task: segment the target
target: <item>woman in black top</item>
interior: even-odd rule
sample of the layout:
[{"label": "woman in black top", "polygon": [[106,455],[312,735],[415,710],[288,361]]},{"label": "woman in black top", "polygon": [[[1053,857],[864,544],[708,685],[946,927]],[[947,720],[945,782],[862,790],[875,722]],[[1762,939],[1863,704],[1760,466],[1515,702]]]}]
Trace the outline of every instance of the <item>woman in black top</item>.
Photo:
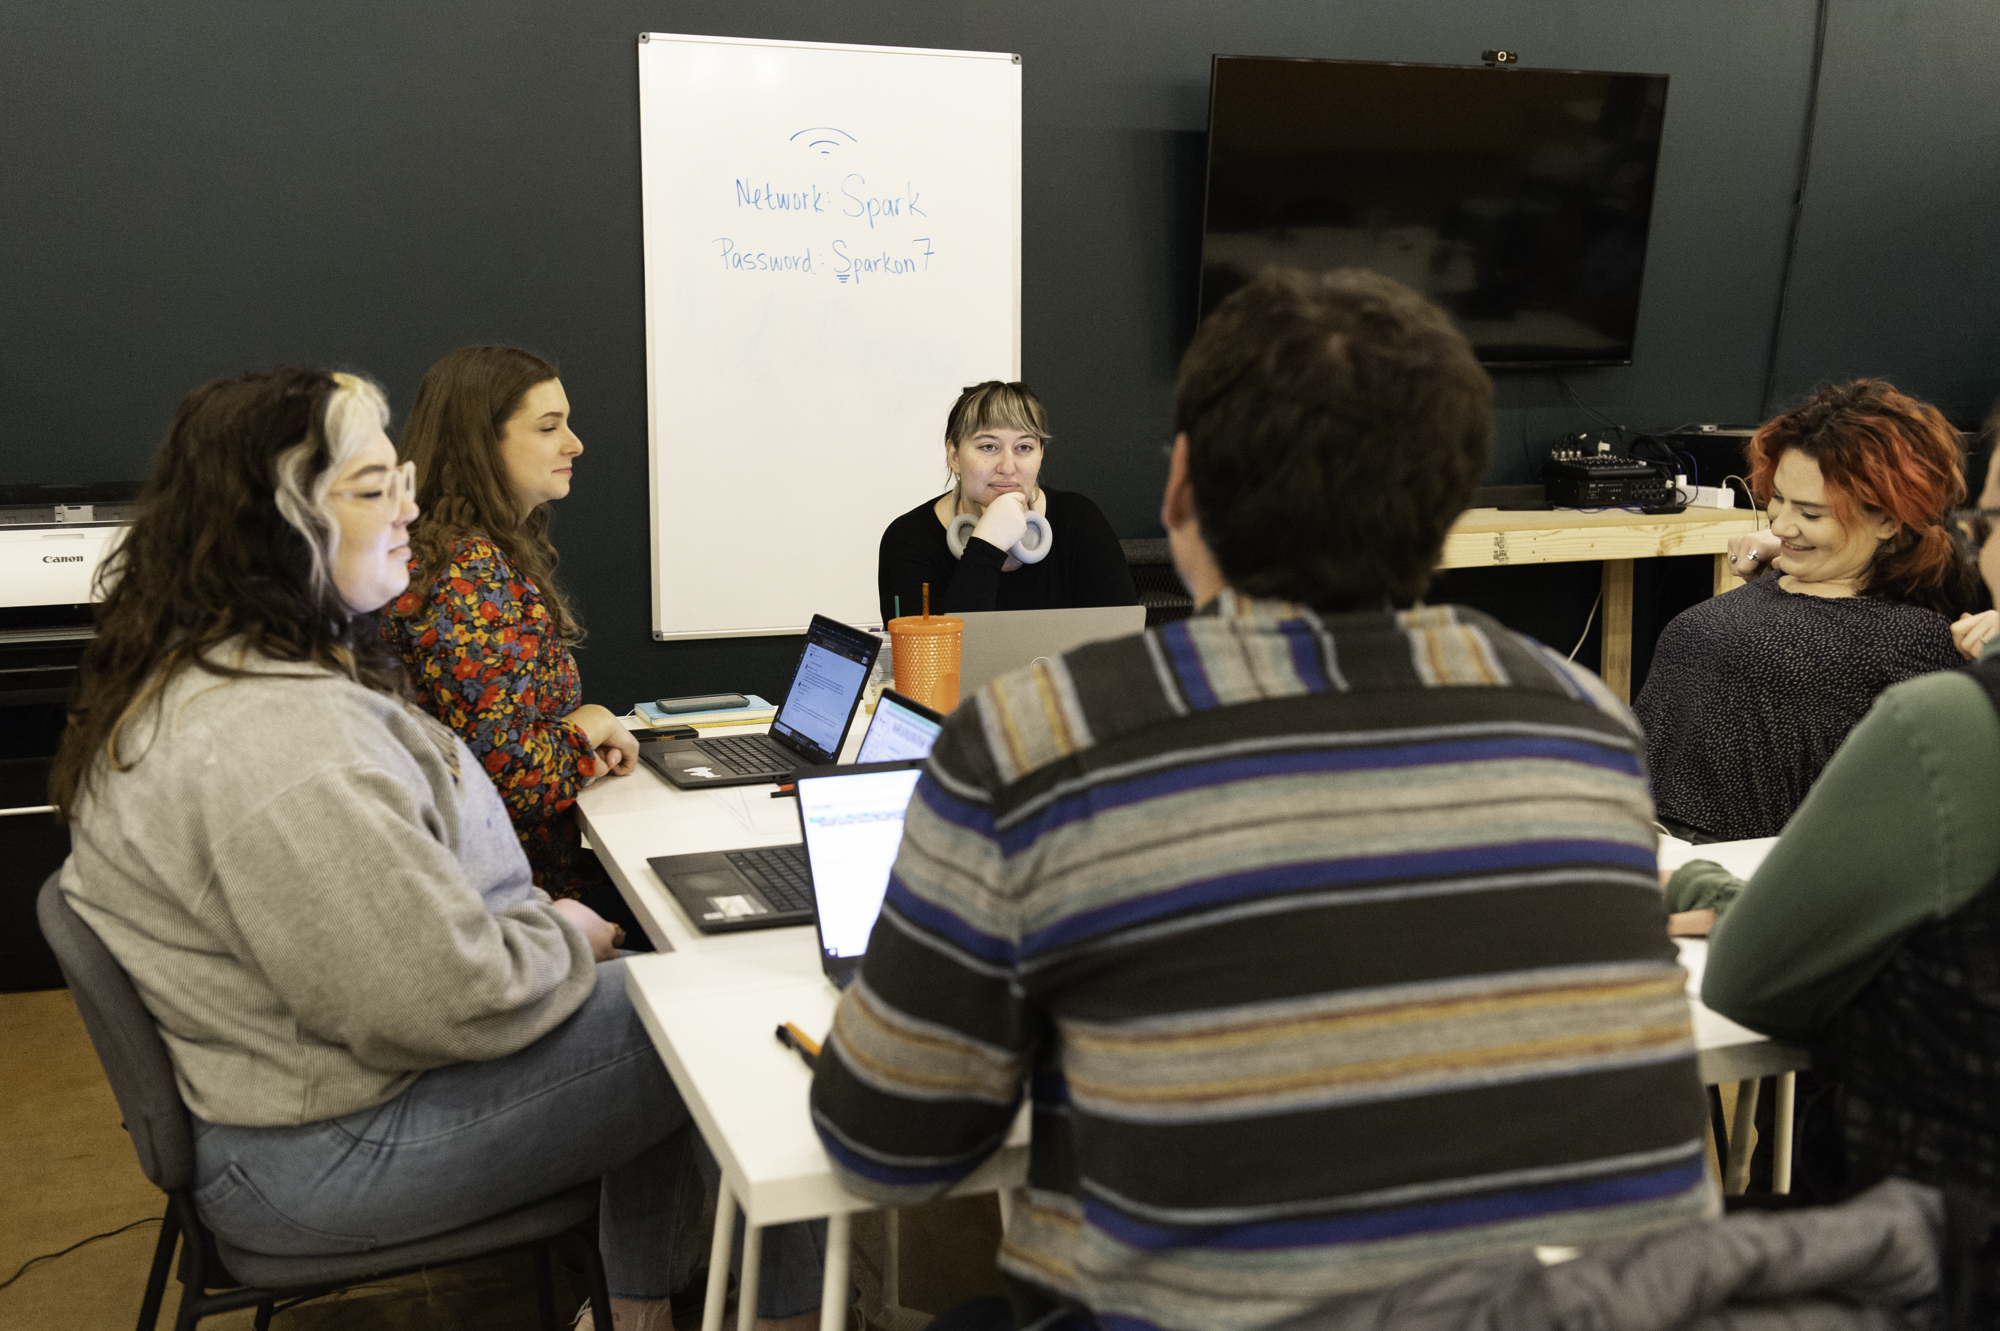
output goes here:
[{"label": "woman in black top", "polygon": [[[1139,599],[1119,542],[1098,507],[1082,494],[1043,487],[1038,480],[1049,436],[1043,404],[1025,384],[989,381],[964,389],[948,415],[945,436],[946,461],[955,479],[951,490],[895,519],[884,532],[878,558],[878,589],[883,620],[921,612],[923,584],[929,583],[931,613],[1038,609],[1136,604]],[[1041,515],[1052,535],[1044,558],[1025,564],[1009,551],[1030,534],[1030,512]],[[960,557],[954,556],[946,533],[954,517],[962,514],[977,519]]]},{"label": "woman in black top", "polygon": [[1887,686],[1960,663],[1951,621],[1978,604],[1975,578],[1944,529],[1944,513],[1965,496],[1959,437],[1937,410],[1875,379],[1823,387],[1797,409],[1762,425],[1749,446],[1751,488],[1768,505],[1769,530],[1731,541],[1730,564],[1749,584],[1693,607],[1666,626],[1635,710],[1645,732],[1657,816],[1670,831],[1699,842],[1776,836],[1841,743]]}]

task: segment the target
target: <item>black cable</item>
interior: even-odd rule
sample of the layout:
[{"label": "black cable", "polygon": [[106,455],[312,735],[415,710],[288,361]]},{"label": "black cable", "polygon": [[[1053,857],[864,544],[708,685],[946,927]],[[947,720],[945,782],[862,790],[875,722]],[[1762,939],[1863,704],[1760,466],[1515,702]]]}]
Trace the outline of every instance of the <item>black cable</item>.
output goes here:
[{"label": "black cable", "polygon": [[1817,0],[1811,72],[1799,163],[1798,178],[1783,256],[1779,301],[1770,341],[1766,374],[1758,416],[1760,421],[1770,416],[1775,389],[1778,359],[1787,317],[1793,264],[1809,174],[1828,20],[1828,0]]},{"label": "black cable", "polygon": [[160,1222],[161,1217],[149,1217],[129,1223],[117,1229],[97,1234],[81,1240],[60,1251],[39,1255],[30,1259],[5,1281],[0,1281],[0,1290],[7,1288],[17,1281],[32,1267],[39,1263],[56,1259],[95,1241],[119,1235],[142,1225]]},{"label": "black cable", "polygon": [[1567,382],[1559,372],[1554,372],[1554,376],[1559,386],[1575,406],[1607,428],[1618,432],[1621,436],[1632,433],[1625,426],[1617,423],[1585,402]]}]

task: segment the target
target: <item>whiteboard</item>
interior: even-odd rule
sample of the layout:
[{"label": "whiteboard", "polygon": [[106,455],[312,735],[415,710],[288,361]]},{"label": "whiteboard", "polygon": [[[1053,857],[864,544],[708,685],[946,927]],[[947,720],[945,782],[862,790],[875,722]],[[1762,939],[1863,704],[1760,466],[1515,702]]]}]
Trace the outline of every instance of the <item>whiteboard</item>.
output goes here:
[{"label": "whiteboard", "polygon": [[814,612],[862,626],[880,623],[875,565],[882,531],[893,518],[944,490],[943,420],[961,387],[986,379],[1019,379],[1021,78],[1018,55],[643,34],[638,41],[655,638],[668,639],[801,632]]}]

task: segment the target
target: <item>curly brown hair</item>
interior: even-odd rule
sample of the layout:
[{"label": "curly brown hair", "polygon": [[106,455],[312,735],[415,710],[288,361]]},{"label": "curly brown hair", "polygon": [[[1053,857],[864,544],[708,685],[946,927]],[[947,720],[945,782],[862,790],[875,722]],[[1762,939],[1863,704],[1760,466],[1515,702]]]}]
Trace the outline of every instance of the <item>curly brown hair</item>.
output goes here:
[{"label": "curly brown hair", "polygon": [[194,668],[227,681],[250,673],[216,659],[225,643],[269,659],[332,670],[380,692],[405,693],[404,670],[382,640],[376,614],[352,612],[333,584],[329,564],[335,529],[326,494],[344,465],[389,418],[380,388],[357,376],[303,367],[251,372],[198,387],[182,401],[139,501],[140,514],[97,572],[97,634],[82,655],[64,733],[50,772],[50,801],[65,818],[88,793],[104,762],[125,771],[142,758],[123,745],[127,732],[180,670]]},{"label": "curly brown hair", "polygon": [[1438,307],[1391,278],[1355,268],[1316,274],[1274,267],[1227,298],[1203,321],[1183,359],[1176,388],[1175,425],[1188,439],[1188,473],[1202,536],[1230,585],[1246,594],[1280,597],[1331,611],[1408,604],[1424,594],[1450,525],[1469,502],[1488,459],[1493,386],[1467,341]]},{"label": "curly brown hair", "polygon": [[555,578],[558,554],[548,538],[549,514],[547,503],[538,504],[523,517],[507,481],[499,449],[506,425],[532,387],[559,378],[556,366],[524,349],[498,345],[473,345],[450,352],[426,371],[399,442],[399,456],[416,464],[420,516],[410,528],[414,567],[410,590],[422,604],[458,542],[471,536],[487,539],[537,588],[558,637],[570,646],[582,641],[584,631]]}]

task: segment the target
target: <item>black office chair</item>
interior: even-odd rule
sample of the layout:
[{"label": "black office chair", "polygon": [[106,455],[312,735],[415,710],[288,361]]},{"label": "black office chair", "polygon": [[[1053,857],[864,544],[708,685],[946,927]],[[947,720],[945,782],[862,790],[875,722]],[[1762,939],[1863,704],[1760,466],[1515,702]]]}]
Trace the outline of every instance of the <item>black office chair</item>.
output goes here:
[{"label": "black office chair", "polygon": [[1174,567],[1166,540],[1162,538],[1137,538],[1120,541],[1142,606],[1147,609],[1146,628],[1188,617],[1194,610],[1193,600]]},{"label": "black office chair", "polygon": [[190,1117],[179,1095],[167,1048],[126,973],[102,942],[67,903],[53,874],[43,883],[37,903],[39,922],[63,972],[116,1099],[144,1173],[169,1196],[139,1318],[138,1331],[156,1327],[170,1260],[183,1233],[179,1277],[184,1288],[175,1331],[185,1331],[209,1315],[255,1306],[258,1331],[265,1331],[275,1310],[362,1281],[468,1260],[512,1247],[533,1245],[536,1283],[543,1331],[557,1331],[549,1245],[565,1240],[580,1248],[587,1270],[595,1325],[612,1327],[607,1283],[591,1225],[599,1205],[599,1184],[594,1181],[470,1226],[412,1242],[325,1256],[272,1256],[243,1250],[208,1230],[194,1206],[195,1153]]}]

